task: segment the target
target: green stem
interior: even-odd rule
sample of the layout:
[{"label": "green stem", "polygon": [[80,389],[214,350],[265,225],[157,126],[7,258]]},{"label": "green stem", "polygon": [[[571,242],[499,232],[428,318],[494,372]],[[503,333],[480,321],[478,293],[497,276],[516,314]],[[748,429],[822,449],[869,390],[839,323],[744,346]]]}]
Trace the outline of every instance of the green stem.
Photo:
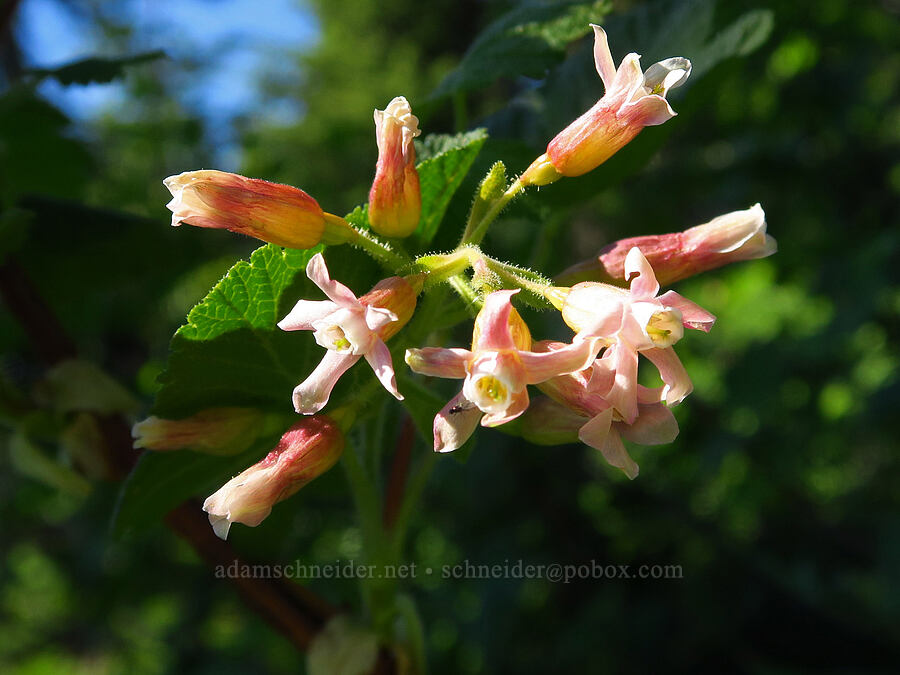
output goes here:
[{"label": "green stem", "polygon": [[478,221],[469,221],[459,246],[470,244],[478,245],[483,239],[486,234],[488,228],[507,204],[525,190],[526,185],[517,178],[507,189],[491,206]]},{"label": "green stem", "polygon": [[471,285],[464,275],[458,274],[449,278],[448,282],[451,286],[464,301],[469,312],[475,317],[483,304],[483,300]]},{"label": "green stem", "polygon": [[[354,500],[362,532],[365,558],[364,564],[376,566],[384,575],[389,565],[397,564],[397,559],[392,556],[393,548],[381,521],[381,501],[376,488],[374,476],[369,475],[352,448],[344,452],[342,459],[346,470]],[[397,611],[396,605],[397,595],[396,580],[390,578],[386,575],[360,578],[359,583],[364,602],[371,616],[372,625],[382,642],[389,645],[393,640],[393,621]]]},{"label": "green stem", "polygon": [[348,446],[342,456],[342,461],[347,474],[350,487],[358,513],[364,541],[367,543],[367,547],[380,539],[380,515],[381,511],[379,498],[373,482],[368,477],[362,464],[357,456],[354,448]]},{"label": "green stem", "polygon": [[381,240],[369,231],[353,227],[354,236],[349,243],[363,250],[385,267],[396,274],[410,271],[414,263],[408,256],[394,248],[389,244]]},{"label": "green stem", "polygon": [[487,259],[487,264],[490,269],[504,279],[542,298],[544,297],[544,291],[552,286],[553,284],[529,279],[513,266],[488,258]]},{"label": "green stem", "polygon": [[428,452],[422,459],[414,472],[409,478],[403,500],[394,523],[392,534],[393,540],[391,545],[399,558],[411,516],[434,468],[438,455],[433,452]]}]

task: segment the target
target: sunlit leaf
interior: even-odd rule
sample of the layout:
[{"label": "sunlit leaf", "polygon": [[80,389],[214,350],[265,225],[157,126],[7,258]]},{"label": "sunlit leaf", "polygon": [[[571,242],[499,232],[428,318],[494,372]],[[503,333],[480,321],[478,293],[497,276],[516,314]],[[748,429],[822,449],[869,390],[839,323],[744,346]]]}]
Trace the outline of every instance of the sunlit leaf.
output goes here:
[{"label": "sunlit leaf", "polygon": [[427,157],[417,168],[419,173],[422,203],[422,215],[415,236],[423,248],[428,246],[440,226],[451,199],[465,178],[479,152],[487,139],[487,132],[483,129],[477,129],[470,132],[453,136],[435,135],[426,137],[420,147],[420,154]]}]

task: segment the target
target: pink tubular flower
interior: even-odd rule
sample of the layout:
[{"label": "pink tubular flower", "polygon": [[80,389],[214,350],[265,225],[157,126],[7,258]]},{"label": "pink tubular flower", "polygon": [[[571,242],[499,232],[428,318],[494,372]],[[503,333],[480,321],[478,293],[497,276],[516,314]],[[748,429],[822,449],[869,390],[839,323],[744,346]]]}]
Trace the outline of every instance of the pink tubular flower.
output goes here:
[{"label": "pink tubular flower", "polygon": [[412,113],[409,102],[401,96],[393,99],[384,111],[375,110],[376,139],[379,152],[375,176],[369,195],[369,220],[373,230],[387,237],[405,237],[413,233],[419,222],[421,206],[419,178],[415,166],[416,156],[413,139],[419,135],[418,120]]},{"label": "pink tubular flower", "polygon": [[668,404],[680,403],[690,392],[693,385],[672,347],[682,336],[685,327],[709,331],[715,320],[715,316],[671,290],[659,296],[659,286],[651,266],[638,248],[632,248],[626,257],[624,268],[626,277],[630,280],[630,290],[595,282],[583,282],[571,288],[560,305],[564,321],[578,334],[575,339],[603,338],[608,346],[603,356],[614,373],[614,383],[604,397],[618,411],[625,423],[632,424],[638,415],[637,378],[639,351],[656,365],[665,384],[663,395]]},{"label": "pink tubular flower", "polygon": [[312,247],[319,243],[326,229],[326,217],[316,200],[298,188],[214,170],[188,171],[163,180],[173,197],[167,206],[172,212],[172,226],[185,223],[199,227],[225,229],[289,248],[304,249]]},{"label": "pink tubular flower", "polygon": [[630,425],[616,419],[613,409],[609,408],[590,418],[565,405],[550,398],[541,397],[534,402],[522,419],[521,433],[524,438],[536,444],[552,445],[579,440],[587,445],[600,451],[607,463],[622,470],[630,479],[636,478],[640,469],[624,447],[623,439],[642,445],[659,445],[672,442],[678,435],[678,427],[673,415],[665,405],[658,402],[639,405],[640,413],[634,423]]},{"label": "pink tubular flower", "polygon": [[205,500],[203,507],[217,536],[226,539],[232,523],[239,522],[252,527],[259,525],[270,513],[274,504],[290,497],[309,482],[331,468],[339,458],[344,448],[344,438],[337,425],[328,417],[321,415],[300,420],[284,433],[278,444],[266,457],[229,481],[215,493]]},{"label": "pink tubular flower", "polygon": [[[579,372],[558,376],[538,385],[539,389],[550,397],[554,403],[545,403],[536,411],[537,417],[523,421],[523,436],[535,442],[542,442],[547,430],[551,430],[556,438],[575,436],[585,444],[600,450],[608,463],[623,470],[632,480],[638,473],[638,467],[625,450],[622,438],[644,445],[657,445],[671,442],[677,436],[678,426],[671,412],[660,400],[663,391],[636,385],[637,417],[630,423],[626,422],[622,413],[606,399],[616,386],[616,375],[611,358],[605,357],[595,361],[589,368]],[[543,341],[535,345],[536,351],[552,351],[564,346],[559,342]],[[556,418],[551,422],[547,418],[551,415]]]},{"label": "pink tubular flower", "polygon": [[718,216],[709,222],[683,231],[669,234],[632,237],[615,242],[602,250],[597,257],[574,266],[559,275],[561,283],[573,283],[586,280],[606,281],[616,283],[625,279],[624,266],[626,255],[636,246],[649,261],[660,284],[667,285],[685,278],[735,262],[767,257],[777,251],[777,243],[766,231],[765,213],[760,205],[756,204],[751,208]]},{"label": "pink tubular flower", "polygon": [[417,291],[405,278],[393,277],[380,281],[367,295],[357,298],[349,288],[330,278],[324,259],[320,253],[309,260],[306,271],[307,275],[328,297],[327,301],[299,300],[291,312],[277,325],[284,330],[313,330],[315,342],[327,350],[325,356],[310,376],[294,389],[293,396],[294,407],[298,413],[314,414],[325,406],[335,385],[342,374],[364,356],[385,388],[400,401],[404,398],[397,389],[391,356],[385,342],[409,321],[415,308]]},{"label": "pink tubular flower", "polygon": [[264,414],[253,408],[223,407],[203,410],[187,418],[172,420],[151,416],[135,424],[132,429],[134,440],[134,447],[158,451],[167,451],[185,448],[209,454],[234,454],[247,448],[255,440],[264,421]]},{"label": "pink tubular flower", "polygon": [[596,357],[597,349],[593,340],[586,340],[562,347],[551,353],[536,353],[530,350],[531,338],[524,323],[512,307],[510,299],[517,291],[495,291],[486,297],[483,308],[476,319],[472,350],[435,348],[411,349],[406,351],[406,361],[413,371],[426,375],[448,378],[464,378],[463,391],[446,405],[435,418],[435,451],[446,452],[456,449],[471,435],[480,420],[482,426],[497,426],[513,420],[525,411],[529,402],[526,385],[538,383],[560,374],[581,370],[589,365]]},{"label": "pink tubular flower", "polygon": [[594,55],[596,68],[604,84],[605,94],[594,106],[562,131],[549,143],[546,154],[555,169],[564,176],[579,176],[597,167],[634,138],[644,127],[662,124],[676,114],[666,100],[666,92],[685,83],[691,72],[691,61],[680,57],[670,58],[654,64],[642,73],[638,54],[629,53],[616,70],[609,48],[606,33],[601,27],[592,24],[595,37]]}]

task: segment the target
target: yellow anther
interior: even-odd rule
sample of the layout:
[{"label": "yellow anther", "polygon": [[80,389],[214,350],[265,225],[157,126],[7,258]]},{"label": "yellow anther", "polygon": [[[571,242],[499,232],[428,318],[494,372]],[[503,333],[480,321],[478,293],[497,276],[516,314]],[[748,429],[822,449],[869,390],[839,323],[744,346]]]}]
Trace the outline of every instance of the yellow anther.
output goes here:
[{"label": "yellow anther", "polygon": [[475,384],[478,391],[492,400],[496,402],[502,401],[506,399],[508,393],[506,387],[497,378],[490,376],[486,376],[477,380]]}]

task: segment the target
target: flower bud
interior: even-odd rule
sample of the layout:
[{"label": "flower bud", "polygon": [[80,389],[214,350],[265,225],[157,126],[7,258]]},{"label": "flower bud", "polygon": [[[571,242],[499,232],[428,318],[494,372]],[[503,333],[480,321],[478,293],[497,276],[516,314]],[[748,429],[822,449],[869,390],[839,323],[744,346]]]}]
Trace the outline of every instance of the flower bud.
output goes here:
[{"label": "flower bud", "polygon": [[314,199],[298,188],[214,170],[200,170],[187,172],[166,178],[163,182],[174,198],[166,205],[173,212],[172,225],[177,226],[183,223],[199,227],[226,229],[281,246],[298,249],[310,248],[319,243],[325,229],[325,215]]},{"label": "flower bud", "polygon": [[237,522],[253,527],[262,522],[270,513],[273,505],[293,495],[306,484],[332,467],[340,457],[344,446],[344,438],[337,424],[323,414],[301,419],[284,434],[276,447],[263,459],[232,479],[216,492],[205,500],[203,507],[217,536],[225,540],[232,523]]},{"label": "flower bud", "polygon": [[670,58],[654,64],[642,73],[638,54],[629,53],[616,70],[608,45],[606,33],[601,27],[594,25],[595,40],[594,55],[596,68],[604,84],[605,94],[596,104],[557,135],[547,146],[547,155],[555,170],[567,177],[579,176],[597,167],[634,138],[646,126],[659,125],[676,115],[666,100],[667,91],[685,83],[691,72],[691,61],[680,57]]},{"label": "flower bud", "polygon": [[363,305],[384,309],[394,314],[398,319],[386,324],[378,329],[378,335],[383,342],[390,339],[406,325],[412,317],[416,307],[418,294],[422,288],[424,280],[424,275],[411,275],[407,277],[390,277],[379,282],[367,293],[359,298],[359,302]]},{"label": "flower bud", "polygon": [[499,161],[494,163],[480,185],[471,208],[468,223],[474,223],[481,222],[490,209],[503,195],[507,187],[506,167],[503,162]]},{"label": "flower bud", "polygon": [[375,110],[376,139],[379,152],[375,177],[370,191],[368,216],[372,229],[379,234],[389,237],[406,237],[414,232],[419,222],[421,207],[419,179],[415,166],[416,157],[413,139],[419,135],[418,120],[412,113],[408,101],[402,96],[393,99],[384,111]]},{"label": "flower bud", "polygon": [[523,438],[536,445],[556,445],[579,442],[578,432],[588,419],[563,405],[546,397],[537,397],[532,402],[525,414],[519,418],[517,429]]},{"label": "flower bud", "polygon": [[604,248],[597,257],[571,267],[559,275],[558,280],[564,283],[592,280],[621,284],[625,281],[625,259],[631,248],[638,247],[652,266],[660,284],[664,286],[702,272],[718,268],[729,263],[766,257],[778,251],[775,239],[766,233],[765,213],[760,205],[756,204],[751,208],[722,215],[704,224],[677,233],[634,237],[620,240]]},{"label": "flower bud", "polygon": [[135,424],[132,429],[134,447],[158,451],[166,451],[186,448],[204,453],[224,455],[235,454],[246,449],[257,438],[265,416],[260,411],[248,408],[224,407],[203,410],[190,417],[176,420],[163,419],[153,416]]}]

